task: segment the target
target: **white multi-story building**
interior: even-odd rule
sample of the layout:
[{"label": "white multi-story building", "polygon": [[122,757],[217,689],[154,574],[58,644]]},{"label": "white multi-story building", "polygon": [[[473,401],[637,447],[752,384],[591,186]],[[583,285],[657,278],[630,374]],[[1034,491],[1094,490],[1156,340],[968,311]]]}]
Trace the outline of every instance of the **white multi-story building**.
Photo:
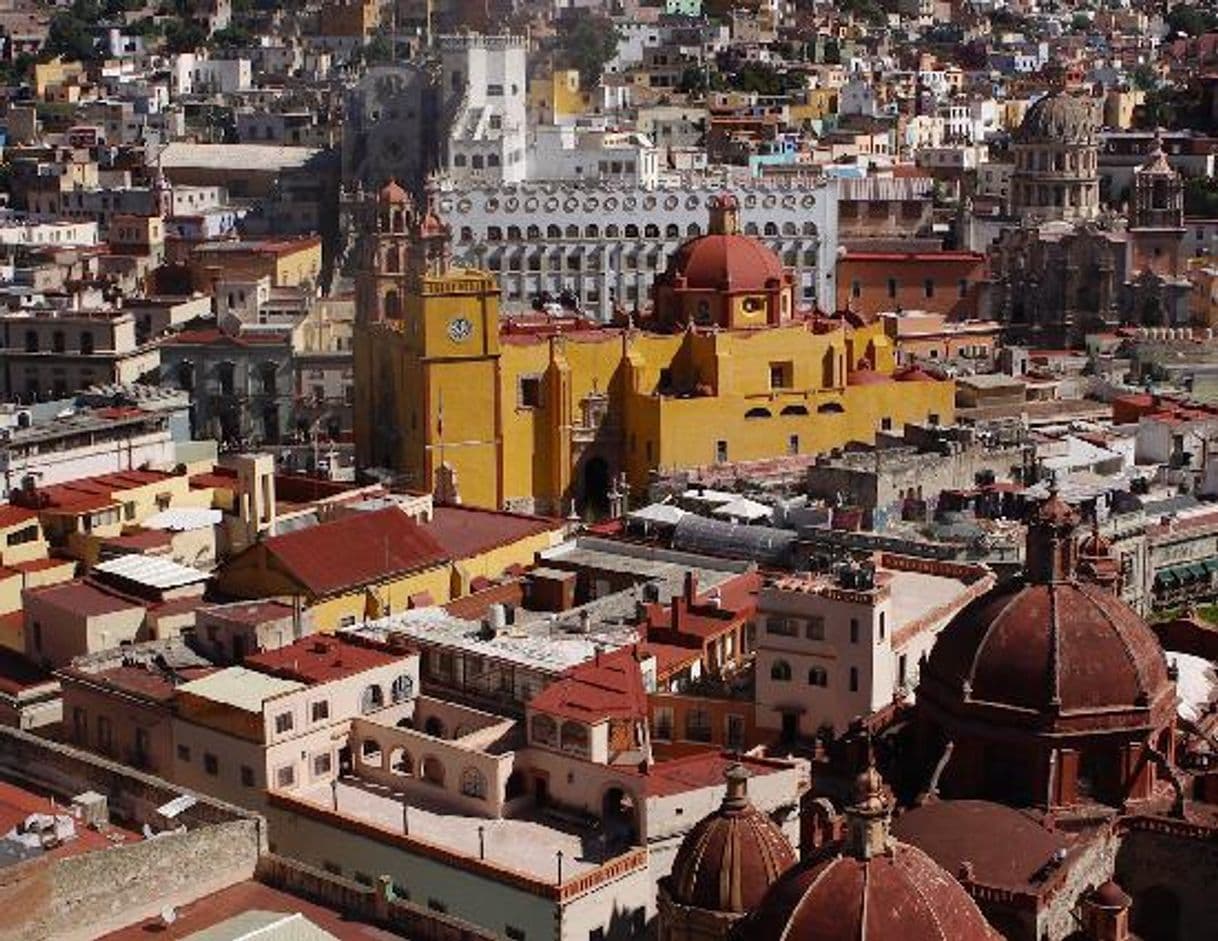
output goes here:
[{"label": "white multi-story building", "polygon": [[523,182],[527,176],[527,100],[526,39],[514,36],[485,36],[470,34],[440,38],[442,118],[449,118],[447,138],[443,143],[442,159],[451,179],[461,185]]},{"label": "white multi-story building", "polygon": [[541,293],[574,293],[587,315],[609,320],[616,305],[628,311],[647,306],[653,279],[684,240],[705,233],[708,200],[728,187],[740,197],[745,233],[758,236],[775,250],[795,275],[799,299],[827,310],[834,307],[833,273],[836,260],[838,182],[819,178],[793,178],[779,182],[714,180],[709,177],[655,188],[546,182],[516,186],[456,188],[442,196],[442,207],[453,227],[455,257],[461,263],[496,272],[506,305],[522,306]]},{"label": "white multi-story building", "polygon": [[853,568],[834,575],[802,575],[780,578],[763,588],[758,599],[756,658],[756,720],[758,728],[778,730],[788,740],[816,734],[824,728],[840,735],[856,717],[865,717],[892,704],[897,696],[915,687],[920,660],[929,653],[937,635],[959,609],[992,586],[995,577],[984,567],[885,555],[879,568]]},{"label": "white multi-story building", "polygon": [[659,157],[657,149],[647,136],[639,133],[612,131],[602,127],[585,127],[578,125],[541,125],[535,129],[527,163],[529,179],[552,181],[597,181],[651,189],[657,185],[659,178]]}]

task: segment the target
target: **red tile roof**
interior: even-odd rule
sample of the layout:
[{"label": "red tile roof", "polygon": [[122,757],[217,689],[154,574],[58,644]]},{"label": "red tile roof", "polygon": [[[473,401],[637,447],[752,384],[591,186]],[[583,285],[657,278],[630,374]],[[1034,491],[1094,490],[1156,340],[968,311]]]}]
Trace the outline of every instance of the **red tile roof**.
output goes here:
[{"label": "red tile roof", "polygon": [[262,600],[210,606],[200,609],[210,616],[219,620],[254,625],[280,620],[293,615],[293,606],[274,600]]},{"label": "red tile roof", "polygon": [[725,783],[725,771],[738,761],[754,776],[768,774],[787,769],[786,763],[770,759],[761,759],[716,752],[709,750],[652,765],[645,776],[648,796],[669,796]]},{"label": "red tile roof", "polygon": [[[108,669],[92,672],[71,667],[64,668],[60,672],[63,676],[80,678],[88,682],[106,686],[118,691],[163,704],[172,700],[177,685],[168,671],[159,668],[125,664]],[[219,668],[209,667],[185,667],[174,670],[179,678],[179,683],[201,678],[215,672]]]},{"label": "red tile roof", "polygon": [[[0,693],[15,695],[24,690],[53,682],[52,676],[47,672],[16,652],[0,647]],[[12,612],[20,617],[21,612]]]},{"label": "red tile roof", "polygon": [[247,656],[242,665],[253,670],[312,685],[325,683],[403,660],[405,655],[354,643],[339,636],[318,634],[279,648]]},{"label": "red tile roof", "polygon": [[[59,801],[53,804],[51,798],[0,780],[0,833],[4,833],[23,822],[33,813],[67,813],[65,801]],[[67,841],[47,853],[41,858],[73,856],[111,848],[115,842],[135,842],[141,838],[130,832],[112,824],[105,834],[77,824],[75,838]]]},{"label": "red tile roof", "polygon": [[644,718],[647,714],[647,697],[639,664],[632,648],[626,647],[571,668],[529,703],[532,709],[552,715],[588,723],[625,718]]},{"label": "red tile roof", "polygon": [[251,880],[239,883],[185,905],[175,906],[175,920],[166,927],[157,916],[148,918],[101,937],[103,941],[176,941],[196,934],[248,911],[274,912],[289,915],[298,913],[341,941],[401,941],[401,935],[356,921],[348,915]]},{"label": "red tile roof", "polygon": [[6,529],[29,521],[37,517],[37,513],[33,510],[8,504],[0,504],[0,528]]},{"label": "red tile roof", "polygon": [[35,597],[39,600],[76,614],[87,616],[97,616],[146,606],[137,600],[105,589],[87,580],[82,579],[27,590],[28,594]]},{"label": "red tile roof", "polygon": [[504,604],[519,606],[523,601],[523,584],[518,580],[514,579],[503,583],[491,586],[451,602],[444,606],[445,611],[454,617],[466,620],[477,620],[483,618],[492,604]]},{"label": "red tile roof", "polygon": [[382,581],[389,577],[423,570],[446,562],[449,558],[442,546],[426,531],[399,509],[392,507],[376,511],[358,513],[340,519],[268,539],[261,543],[267,554],[315,596],[323,596]]},{"label": "red tile roof", "polygon": [[107,506],[116,502],[114,494],[164,481],[173,478],[171,474],[161,472],[141,470],[132,470],[122,472],[83,478],[39,489],[32,495],[41,508],[64,510],[75,512]]},{"label": "red tile roof", "polygon": [[425,528],[453,559],[466,559],[526,538],[562,528],[565,523],[560,520],[465,507],[435,506],[431,523],[425,524]]}]

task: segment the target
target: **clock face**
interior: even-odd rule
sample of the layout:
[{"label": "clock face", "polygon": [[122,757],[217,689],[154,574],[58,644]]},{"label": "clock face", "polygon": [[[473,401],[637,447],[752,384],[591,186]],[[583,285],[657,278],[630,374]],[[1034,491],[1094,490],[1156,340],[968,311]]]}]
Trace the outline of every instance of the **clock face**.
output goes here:
[{"label": "clock face", "polygon": [[470,320],[462,315],[451,320],[448,325],[448,334],[451,340],[459,343],[469,339],[473,331],[473,326]]}]

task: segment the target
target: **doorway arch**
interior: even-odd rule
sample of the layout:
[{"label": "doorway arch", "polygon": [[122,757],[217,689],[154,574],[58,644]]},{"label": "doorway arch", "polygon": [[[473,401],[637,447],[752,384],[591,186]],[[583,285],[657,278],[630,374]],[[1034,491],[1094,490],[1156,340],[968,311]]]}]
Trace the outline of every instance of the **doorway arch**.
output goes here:
[{"label": "doorway arch", "polygon": [[605,458],[598,455],[588,459],[584,465],[583,478],[583,492],[585,512],[595,517],[606,516],[610,508],[609,496],[612,485],[612,475],[609,463]]}]

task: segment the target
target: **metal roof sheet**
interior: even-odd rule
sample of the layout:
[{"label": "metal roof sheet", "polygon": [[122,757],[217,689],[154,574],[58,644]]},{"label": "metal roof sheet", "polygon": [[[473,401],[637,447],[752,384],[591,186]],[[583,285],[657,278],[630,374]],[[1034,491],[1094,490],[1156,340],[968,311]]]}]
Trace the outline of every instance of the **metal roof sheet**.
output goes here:
[{"label": "metal roof sheet", "polygon": [[167,559],[133,554],[126,554],[100,563],[94,567],[94,571],[158,589],[168,589],[197,583],[205,580],[210,576],[206,573]]}]

